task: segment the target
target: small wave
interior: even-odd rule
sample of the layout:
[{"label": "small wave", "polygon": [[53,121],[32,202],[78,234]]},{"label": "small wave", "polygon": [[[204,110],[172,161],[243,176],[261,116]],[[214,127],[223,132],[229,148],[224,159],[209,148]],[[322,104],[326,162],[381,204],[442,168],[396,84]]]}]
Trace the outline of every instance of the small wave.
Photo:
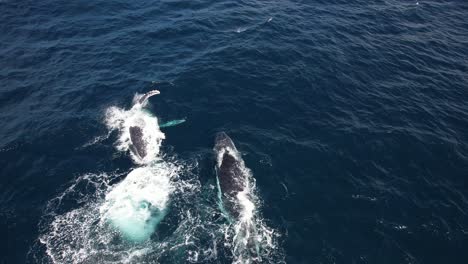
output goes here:
[{"label": "small wave", "polygon": [[254,29],[266,24],[270,23],[273,19],[273,17],[269,17],[269,18],[265,20],[262,22],[258,22],[252,25],[248,26],[237,27],[234,31],[237,33],[241,33],[246,31],[249,30]]},{"label": "small wave", "polygon": [[361,200],[365,200],[373,202],[376,202],[377,200],[377,198],[375,197],[362,195],[360,194],[353,194],[351,197],[354,199]]},{"label": "small wave", "polygon": [[236,29],[236,33],[240,33],[245,31],[249,28],[247,27],[239,27]]}]

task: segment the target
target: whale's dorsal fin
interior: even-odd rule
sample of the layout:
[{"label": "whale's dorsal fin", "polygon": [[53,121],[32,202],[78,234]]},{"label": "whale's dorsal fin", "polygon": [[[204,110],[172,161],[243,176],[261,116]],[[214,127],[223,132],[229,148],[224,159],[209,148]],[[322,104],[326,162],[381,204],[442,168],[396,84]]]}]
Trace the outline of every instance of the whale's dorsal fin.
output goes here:
[{"label": "whale's dorsal fin", "polygon": [[147,103],[148,99],[152,96],[159,94],[160,94],[160,91],[158,90],[153,90],[151,91],[150,91],[145,94],[140,98],[139,98],[137,102],[143,106],[145,106]]}]

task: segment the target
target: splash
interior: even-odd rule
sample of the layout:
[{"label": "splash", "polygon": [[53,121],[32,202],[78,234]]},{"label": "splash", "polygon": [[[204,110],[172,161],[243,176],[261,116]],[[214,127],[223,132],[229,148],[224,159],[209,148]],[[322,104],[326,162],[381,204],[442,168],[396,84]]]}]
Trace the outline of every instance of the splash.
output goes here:
[{"label": "splash", "polygon": [[41,234],[39,238],[40,243],[45,246],[47,257],[39,262],[54,263],[154,263],[154,257],[159,257],[165,252],[169,252],[170,240],[160,240],[151,238],[158,224],[163,218],[169,205],[170,193],[176,188],[182,188],[177,181],[178,175],[184,170],[183,166],[166,163],[161,163],[154,166],[138,168],[130,172],[125,179],[116,184],[111,184],[126,175],[120,174],[87,174],[79,177],[62,193],[48,203],[45,214],[40,224]]},{"label": "splash", "polygon": [[269,259],[274,251],[278,250],[277,240],[279,239],[279,233],[275,230],[267,226],[260,214],[259,209],[261,202],[256,194],[255,185],[255,181],[251,174],[250,170],[244,167],[244,172],[247,179],[245,189],[237,194],[238,203],[241,205],[241,209],[239,217],[232,225],[234,232],[232,237],[227,236],[230,241],[234,258],[234,263],[247,263],[260,262]]},{"label": "splash", "polygon": [[154,232],[157,225],[164,217],[166,213],[166,208],[169,201],[169,196],[173,189],[171,180],[177,172],[177,168],[169,163],[161,162],[154,165],[135,169],[129,173],[125,179],[110,190],[106,196],[105,201],[100,208],[101,219],[108,221],[126,238],[132,241],[139,242],[147,240]]},{"label": "splash", "polygon": [[[159,154],[162,142],[165,138],[165,134],[161,132],[158,123],[158,118],[143,108],[147,104],[147,100],[142,100],[143,97],[148,98],[147,95],[142,95],[136,94],[134,100],[135,103],[130,110],[126,110],[116,107],[110,107],[106,112],[106,118],[105,122],[110,131],[118,130],[119,136],[115,147],[120,151],[129,152],[134,162],[141,165],[148,164],[156,160],[160,159]],[[139,127],[142,132],[142,138],[145,148],[146,155],[141,157],[130,150],[132,144],[130,132],[130,127]]]}]

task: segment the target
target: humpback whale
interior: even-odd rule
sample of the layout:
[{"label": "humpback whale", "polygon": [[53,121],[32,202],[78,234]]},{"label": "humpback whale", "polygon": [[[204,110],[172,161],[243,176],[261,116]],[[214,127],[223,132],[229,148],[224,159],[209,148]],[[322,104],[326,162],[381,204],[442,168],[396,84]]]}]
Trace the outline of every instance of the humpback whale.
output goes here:
[{"label": "humpback whale", "polygon": [[[129,127],[130,141],[131,141],[129,147],[130,151],[137,157],[142,160],[146,157],[148,153],[147,146],[147,140],[145,140],[145,135],[143,127],[146,125],[142,120],[137,120],[139,121]],[[134,104],[133,108],[139,109],[146,106],[149,98],[160,93],[158,90],[152,90],[141,96],[134,99]]]},{"label": "humpback whale", "polygon": [[217,158],[216,169],[217,178],[219,185],[219,190],[221,198],[222,208],[228,215],[228,217],[238,218],[241,210],[242,210],[238,196],[239,193],[243,192],[246,187],[247,179],[247,175],[243,160],[239,157],[239,153],[230,137],[225,132],[221,132],[216,135],[214,150]]},{"label": "humpback whale", "polygon": [[236,263],[256,263],[261,262],[261,257],[260,242],[263,236],[257,231],[255,196],[252,190],[253,186],[250,178],[251,174],[249,169],[245,167],[244,161],[239,153],[230,137],[225,132],[221,132],[216,135],[215,142],[214,151],[216,155],[216,174],[217,176],[219,205],[222,212],[232,226],[233,235],[232,240],[228,242],[233,244],[233,256]]}]

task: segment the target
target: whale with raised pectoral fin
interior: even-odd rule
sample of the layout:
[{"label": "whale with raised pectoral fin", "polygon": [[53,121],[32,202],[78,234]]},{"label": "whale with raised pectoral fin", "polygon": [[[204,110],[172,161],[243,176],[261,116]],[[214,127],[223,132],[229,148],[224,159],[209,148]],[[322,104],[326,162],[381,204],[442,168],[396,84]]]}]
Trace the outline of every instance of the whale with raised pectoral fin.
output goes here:
[{"label": "whale with raised pectoral fin", "polygon": [[[137,115],[129,120],[130,124],[128,128],[130,145],[129,143],[129,149],[133,155],[136,162],[146,164],[149,162],[153,161],[159,150],[160,141],[164,138],[164,134],[157,129],[157,135],[152,135],[156,132],[154,126],[158,127],[157,118],[148,116],[148,114],[141,115]],[[148,98],[161,93],[157,90],[153,90],[141,95],[136,95],[134,99],[134,105],[130,111],[140,112],[148,103]]]}]

